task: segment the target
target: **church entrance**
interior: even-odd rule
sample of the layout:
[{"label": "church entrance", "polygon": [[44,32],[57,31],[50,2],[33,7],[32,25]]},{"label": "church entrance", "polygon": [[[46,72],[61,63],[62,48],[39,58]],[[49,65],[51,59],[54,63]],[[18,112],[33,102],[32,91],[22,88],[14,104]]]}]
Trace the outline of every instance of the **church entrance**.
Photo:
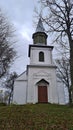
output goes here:
[{"label": "church entrance", "polygon": [[47,86],[38,86],[38,103],[47,103],[48,101],[47,88]]}]

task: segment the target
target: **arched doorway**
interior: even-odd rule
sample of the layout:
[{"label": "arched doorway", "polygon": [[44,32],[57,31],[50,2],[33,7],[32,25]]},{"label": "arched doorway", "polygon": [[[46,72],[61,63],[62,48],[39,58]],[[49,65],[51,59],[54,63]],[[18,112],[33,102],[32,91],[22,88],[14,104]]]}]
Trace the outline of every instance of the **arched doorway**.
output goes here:
[{"label": "arched doorway", "polygon": [[48,89],[47,91],[48,88],[47,87],[49,83],[45,80],[43,79],[41,80],[37,83],[38,87],[38,103],[47,103],[48,101]]}]

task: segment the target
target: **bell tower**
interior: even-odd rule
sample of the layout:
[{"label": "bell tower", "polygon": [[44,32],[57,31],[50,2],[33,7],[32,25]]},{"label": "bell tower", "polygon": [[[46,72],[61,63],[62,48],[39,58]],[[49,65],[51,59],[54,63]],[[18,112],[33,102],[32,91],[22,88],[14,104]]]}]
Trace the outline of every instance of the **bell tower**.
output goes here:
[{"label": "bell tower", "polygon": [[47,43],[47,38],[48,36],[45,32],[45,28],[44,30],[43,24],[41,18],[40,18],[37,25],[35,33],[34,32],[32,36],[33,40],[33,45],[30,44],[29,47],[29,53],[30,61],[30,65],[52,65],[53,64],[52,59],[52,52],[53,46],[48,46]]},{"label": "bell tower", "polygon": [[33,44],[46,45],[47,45],[47,33],[46,35],[45,30],[42,23],[41,18],[40,18],[38,23],[37,26],[36,31],[33,35],[32,37],[33,39]]}]

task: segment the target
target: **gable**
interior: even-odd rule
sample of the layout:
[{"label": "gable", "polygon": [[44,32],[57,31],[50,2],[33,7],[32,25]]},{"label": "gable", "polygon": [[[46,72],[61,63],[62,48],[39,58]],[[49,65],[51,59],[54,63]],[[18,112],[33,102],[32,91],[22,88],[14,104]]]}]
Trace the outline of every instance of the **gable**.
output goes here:
[{"label": "gable", "polygon": [[37,82],[37,84],[44,83],[44,84],[48,84],[50,83],[45,80],[46,79],[41,79],[41,80]]}]

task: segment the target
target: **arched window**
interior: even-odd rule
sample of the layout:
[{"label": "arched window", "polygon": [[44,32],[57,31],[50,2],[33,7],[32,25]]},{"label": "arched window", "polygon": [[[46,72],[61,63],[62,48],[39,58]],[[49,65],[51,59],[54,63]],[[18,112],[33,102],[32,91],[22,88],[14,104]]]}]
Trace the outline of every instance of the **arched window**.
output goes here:
[{"label": "arched window", "polygon": [[39,52],[39,61],[44,62],[44,52]]}]

